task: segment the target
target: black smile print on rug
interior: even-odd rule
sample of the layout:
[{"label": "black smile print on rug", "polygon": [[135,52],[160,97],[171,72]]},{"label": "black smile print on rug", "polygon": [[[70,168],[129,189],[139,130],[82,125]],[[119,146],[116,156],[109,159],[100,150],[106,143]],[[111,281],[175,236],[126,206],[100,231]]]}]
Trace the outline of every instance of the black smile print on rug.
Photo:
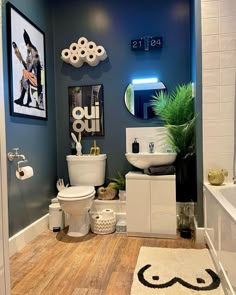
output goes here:
[{"label": "black smile print on rug", "polygon": [[[152,266],[149,264],[147,264],[138,271],[137,275],[140,282],[141,283],[145,286],[151,288],[158,289],[162,289],[167,288],[172,286],[177,282],[189,289],[195,290],[198,291],[210,291],[218,288],[220,284],[220,279],[219,277],[213,270],[209,269],[205,269],[205,270],[209,275],[211,277],[212,281],[208,286],[200,286],[198,285],[196,286],[189,283],[179,277],[175,277],[167,282],[165,283],[158,284],[154,284],[149,282],[144,278],[144,274],[146,270],[150,268]],[[205,280],[201,278],[196,278],[197,283],[200,284],[205,284]],[[152,277],[153,280],[158,281],[160,277],[156,275]]]}]

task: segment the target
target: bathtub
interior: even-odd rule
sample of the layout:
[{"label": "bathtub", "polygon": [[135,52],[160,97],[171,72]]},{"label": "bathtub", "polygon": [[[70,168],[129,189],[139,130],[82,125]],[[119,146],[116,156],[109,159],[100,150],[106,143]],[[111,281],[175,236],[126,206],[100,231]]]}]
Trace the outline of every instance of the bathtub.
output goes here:
[{"label": "bathtub", "polygon": [[226,294],[235,295],[236,293],[236,185],[230,184],[219,186],[213,186],[205,183],[204,188],[204,217],[205,239],[212,255],[212,257],[221,276],[224,289],[225,287]]}]

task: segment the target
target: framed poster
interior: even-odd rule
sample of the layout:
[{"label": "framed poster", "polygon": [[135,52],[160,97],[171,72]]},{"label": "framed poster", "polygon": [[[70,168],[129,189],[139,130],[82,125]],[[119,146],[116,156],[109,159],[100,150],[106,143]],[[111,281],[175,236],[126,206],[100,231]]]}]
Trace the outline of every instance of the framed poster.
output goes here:
[{"label": "framed poster", "polygon": [[68,87],[69,103],[69,117],[70,133],[74,132],[78,137],[79,133],[83,136],[104,136],[104,112],[103,89],[103,85],[89,85],[85,86],[78,86]]},{"label": "framed poster", "polygon": [[46,83],[46,73],[45,50],[45,34],[30,20],[11,4],[7,3],[8,50],[10,94],[10,109],[11,115],[16,116],[27,117],[46,120],[47,118]]}]

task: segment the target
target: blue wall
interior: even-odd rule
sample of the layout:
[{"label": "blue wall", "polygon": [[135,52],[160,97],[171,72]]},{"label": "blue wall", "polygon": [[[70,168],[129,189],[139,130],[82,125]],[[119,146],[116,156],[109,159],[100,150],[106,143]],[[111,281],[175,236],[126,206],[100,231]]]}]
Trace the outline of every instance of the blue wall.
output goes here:
[{"label": "blue wall", "polygon": [[[16,161],[12,163],[8,161],[9,222],[9,232],[10,236],[27,226],[47,213],[48,213],[48,205],[51,198],[55,196],[56,171],[57,167],[56,148],[56,129],[55,106],[54,79],[54,69],[53,50],[52,35],[51,12],[46,1],[29,0],[15,1],[10,2],[37,25],[41,30],[45,32],[47,76],[48,121],[44,121],[25,118],[13,117],[9,115],[9,95],[8,86],[7,51],[6,30],[3,29],[5,43],[3,41],[4,53],[4,71],[6,118],[7,150],[10,151],[15,147],[20,147],[20,153],[22,153],[27,157],[28,161],[27,165],[33,166],[35,176],[22,182],[15,177]],[[6,22],[5,4],[3,8],[4,16]],[[4,26],[7,24],[3,21]]]},{"label": "blue wall", "polygon": [[[21,152],[27,156],[29,163],[34,169],[34,177],[24,181],[17,180],[15,176],[15,163],[8,163],[8,178],[10,235],[12,235],[47,213],[50,199],[55,196],[55,183],[58,176],[68,180],[66,160],[66,155],[71,153],[69,127],[68,86],[103,84],[104,92],[105,136],[96,138],[102,152],[107,154],[107,176],[115,176],[118,171],[125,173],[132,168],[125,159],[125,127],[157,126],[158,122],[154,120],[147,121],[135,118],[126,109],[124,102],[124,93],[127,86],[133,78],[149,76],[156,76],[163,82],[170,92],[178,83],[186,83],[191,81],[191,47],[190,0],[147,1],[111,1],[105,0],[97,1],[91,0],[85,1],[71,0],[67,1],[61,0],[53,1],[39,0],[12,0],[11,2],[45,32],[46,44],[48,120],[44,121],[9,116],[7,62],[5,57],[4,69],[6,74],[4,78],[5,86],[6,110],[7,146],[8,151],[15,147],[19,147]],[[95,67],[84,66],[78,69],[64,63],[60,58],[61,51],[82,36],[104,46],[109,58]],[[136,53],[130,50],[130,40],[148,35],[163,36],[164,44],[163,49],[152,52],[140,52]],[[94,138],[82,138],[83,152],[88,153]],[[4,56],[7,57],[7,47],[4,41]],[[4,37],[6,39],[6,31]]]},{"label": "blue wall", "polygon": [[[68,93],[68,86],[100,84],[104,84],[105,137],[96,138],[102,152],[107,154],[107,176],[114,176],[119,171],[124,173],[133,168],[128,164],[125,158],[125,127],[157,126],[157,122],[153,120],[146,121],[133,117],[126,109],[124,102],[124,91],[133,78],[151,76],[157,76],[166,86],[170,92],[178,83],[186,83],[191,81],[191,50],[190,5],[188,0],[150,1],[109,1],[105,0],[99,1],[79,1],[75,0],[65,1],[60,0],[56,2],[53,21],[54,25],[55,92],[57,112],[57,122],[58,134],[57,138],[58,156],[58,176],[67,178],[66,155],[71,153],[70,145],[69,126]],[[81,36],[85,36],[86,38],[104,46],[109,58],[95,67],[85,65],[81,68],[75,68],[60,59],[61,50],[67,48]],[[150,52],[134,52],[130,50],[130,40],[148,35],[157,36],[163,36],[164,44],[163,49]],[[94,138],[82,138],[83,153],[88,153]]]}]

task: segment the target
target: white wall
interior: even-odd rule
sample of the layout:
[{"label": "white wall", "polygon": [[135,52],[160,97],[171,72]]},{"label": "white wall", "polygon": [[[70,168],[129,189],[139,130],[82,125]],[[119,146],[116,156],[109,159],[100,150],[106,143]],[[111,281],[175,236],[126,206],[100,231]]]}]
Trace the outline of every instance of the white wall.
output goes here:
[{"label": "white wall", "polygon": [[201,0],[202,8],[202,71],[203,97],[203,150],[204,172],[204,179],[207,179],[208,170],[212,168],[223,168],[229,171],[228,181],[232,181],[233,165],[234,112],[235,85],[236,63],[236,0]]}]

